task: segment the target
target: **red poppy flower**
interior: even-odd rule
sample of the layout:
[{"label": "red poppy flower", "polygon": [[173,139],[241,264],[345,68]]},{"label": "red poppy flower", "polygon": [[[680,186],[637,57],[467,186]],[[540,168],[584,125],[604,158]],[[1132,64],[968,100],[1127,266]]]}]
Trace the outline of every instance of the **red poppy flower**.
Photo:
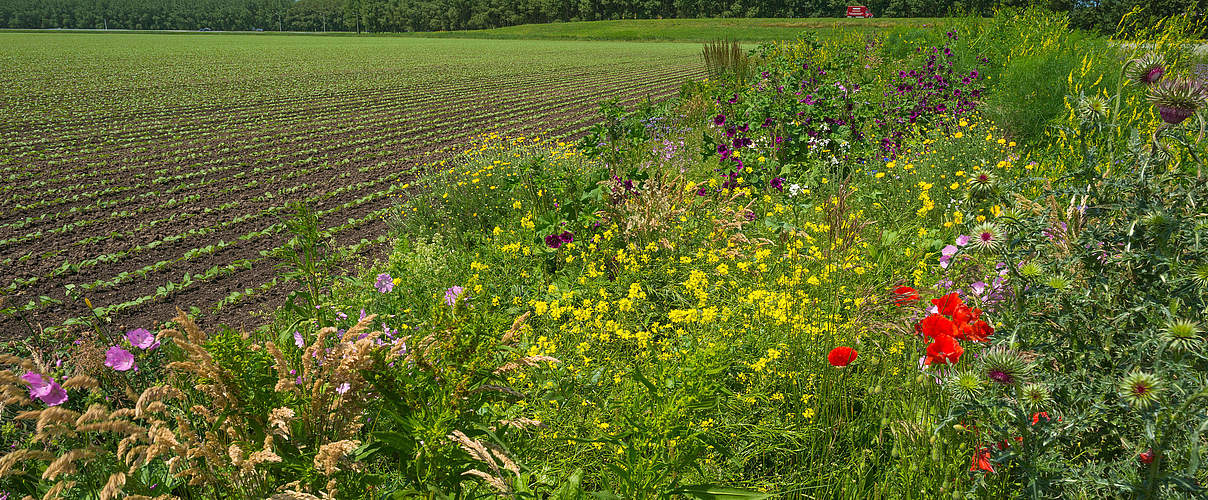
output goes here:
[{"label": "red poppy flower", "polygon": [[987,471],[993,473],[995,472],[991,461],[990,460],[990,449],[987,447],[981,447],[973,455],[970,471]]},{"label": "red poppy flower", "polygon": [[1043,412],[1038,412],[1033,414],[1032,419],[1032,424],[1035,425],[1038,423],[1041,418],[1044,418],[1046,422],[1052,421],[1047,412]]},{"label": "red poppy flower", "polygon": [[932,314],[920,321],[915,329],[925,336],[931,338],[937,338],[943,336],[951,337],[957,335],[957,329],[955,324],[949,319],[937,314]]},{"label": "red poppy flower", "polygon": [[915,301],[921,300],[921,297],[916,290],[908,286],[902,286],[894,289],[893,292],[895,295],[894,303],[898,306],[904,306]]},{"label": "red poppy flower", "polygon": [[1151,464],[1154,460],[1156,455],[1152,449],[1148,449],[1138,455],[1138,459],[1142,464],[1147,465]]},{"label": "red poppy flower", "polygon": [[854,361],[858,356],[857,351],[850,347],[843,346],[832,349],[827,356],[828,361],[832,366],[839,367],[844,367]]},{"label": "red poppy flower", "polygon": [[967,306],[963,305],[956,308],[952,314],[952,320],[959,325],[960,324],[968,324],[973,318],[973,309]]},{"label": "red poppy flower", "polygon": [[951,336],[942,335],[937,337],[927,346],[926,353],[925,364],[930,365],[934,363],[949,364],[956,364],[963,352],[963,347]]},{"label": "red poppy flower", "polygon": [[965,305],[956,292],[953,292],[940,298],[932,299],[931,301],[938,309],[940,314],[948,316],[953,316],[957,309]]},{"label": "red poppy flower", "polygon": [[984,342],[988,341],[988,337],[994,333],[994,328],[986,322],[982,320],[978,320],[968,327],[971,329],[967,336],[967,340],[978,342]]}]

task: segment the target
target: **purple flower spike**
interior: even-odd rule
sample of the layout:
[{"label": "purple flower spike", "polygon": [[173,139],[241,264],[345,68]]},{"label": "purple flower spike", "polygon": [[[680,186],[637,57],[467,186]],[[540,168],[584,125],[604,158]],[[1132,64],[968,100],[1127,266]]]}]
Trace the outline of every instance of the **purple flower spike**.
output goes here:
[{"label": "purple flower spike", "polygon": [[562,243],[570,243],[574,241],[574,236],[572,232],[568,231],[564,231],[558,236]]},{"label": "purple flower spike", "polygon": [[379,292],[384,294],[392,291],[394,285],[393,282],[393,278],[387,273],[382,273],[377,276],[375,287]]}]

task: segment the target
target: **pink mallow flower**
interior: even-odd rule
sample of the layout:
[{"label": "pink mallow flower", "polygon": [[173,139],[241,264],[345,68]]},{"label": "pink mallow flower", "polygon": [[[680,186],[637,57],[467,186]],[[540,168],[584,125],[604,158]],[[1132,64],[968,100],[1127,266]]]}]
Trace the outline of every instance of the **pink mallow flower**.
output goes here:
[{"label": "pink mallow flower", "polygon": [[391,292],[394,286],[393,279],[388,273],[382,273],[377,276],[375,287],[379,292],[383,294]]},{"label": "pink mallow flower", "polygon": [[133,354],[126,350],[118,346],[111,346],[106,353],[105,365],[117,371],[127,371],[133,369],[137,370],[137,366],[135,363]]},{"label": "pink mallow flower", "polygon": [[447,289],[445,293],[445,303],[450,306],[455,305],[457,301],[462,294],[464,289],[460,286],[454,286]]},{"label": "pink mallow flower", "polygon": [[30,384],[30,397],[38,399],[48,406],[57,406],[67,401],[68,396],[65,390],[56,382],[52,378],[48,380],[39,373],[31,372],[27,372],[20,378],[24,381]]},{"label": "pink mallow flower", "polygon": [[134,346],[144,350],[153,350],[160,346],[160,342],[156,340],[155,336],[147,330],[143,328],[139,328],[128,331],[126,335],[127,340]]}]

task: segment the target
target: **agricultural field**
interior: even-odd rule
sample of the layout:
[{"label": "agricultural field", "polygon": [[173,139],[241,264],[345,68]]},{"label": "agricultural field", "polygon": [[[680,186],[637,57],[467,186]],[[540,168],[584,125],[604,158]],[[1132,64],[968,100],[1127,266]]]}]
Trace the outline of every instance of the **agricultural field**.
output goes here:
[{"label": "agricultural field", "polygon": [[3,105],[3,264],[10,301],[0,356],[0,498],[313,500],[500,499],[1161,499],[1208,498],[1208,59],[1194,51],[1206,30],[1195,16],[1125,19],[1114,36],[1077,31],[1065,13],[1033,8],[933,23],[805,33],[773,44],[715,40],[703,44],[407,38],[5,34]]},{"label": "agricultural field", "polygon": [[28,331],[25,320],[49,328],[79,326],[103,317],[118,329],[149,326],[170,316],[175,307],[196,308],[210,317],[237,325],[247,318],[246,312],[279,302],[292,285],[278,278],[271,255],[289,239],[282,232],[291,201],[312,203],[322,219],[322,227],[348,256],[369,255],[384,241],[384,212],[409,190],[414,169],[424,161],[457,152],[473,137],[496,131],[519,137],[539,133],[545,141],[573,140],[597,120],[599,101],[616,100],[628,105],[676,94],[684,80],[700,77],[704,71],[696,45],[318,37],[265,37],[224,35],[78,34],[0,34],[0,287],[6,297],[0,327],[6,337]]}]

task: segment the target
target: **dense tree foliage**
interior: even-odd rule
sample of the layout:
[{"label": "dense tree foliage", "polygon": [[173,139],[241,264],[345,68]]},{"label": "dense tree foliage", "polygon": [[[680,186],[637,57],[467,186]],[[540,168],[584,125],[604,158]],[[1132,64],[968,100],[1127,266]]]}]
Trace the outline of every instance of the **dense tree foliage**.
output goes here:
[{"label": "dense tree foliage", "polygon": [[1208,0],[921,0],[736,0],[721,2],[713,0],[0,0],[0,27],[21,28],[131,29],[230,30],[354,31],[385,32],[478,29],[529,23],[647,18],[747,17],[842,17],[846,5],[858,2],[868,6],[879,17],[934,17],[955,14],[989,14],[994,8],[1039,3],[1054,10],[1071,12],[1074,23],[1081,27],[1111,30],[1123,14],[1134,7],[1141,7],[1146,17],[1208,10]]}]

